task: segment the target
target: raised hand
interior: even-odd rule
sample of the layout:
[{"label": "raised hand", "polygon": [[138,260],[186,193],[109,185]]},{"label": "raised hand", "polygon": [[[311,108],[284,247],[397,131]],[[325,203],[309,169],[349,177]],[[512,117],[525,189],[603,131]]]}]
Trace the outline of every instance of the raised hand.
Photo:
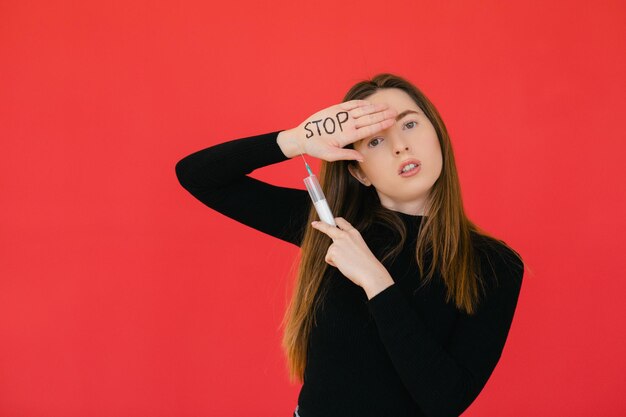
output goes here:
[{"label": "raised hand", "polygon": [[287,156],[292,157],[301,152],[326,161],[347,160],[363,160],[362,154],[352,149],[344,149],[345,146],[375,134],[392,126],[395,120],[396,111],[389,108],[387,104],[373,104],[365,100],[353,100],[334,105],[317,112],[308,118],[296,128],[288,131],[280,132],[278,141]]}]

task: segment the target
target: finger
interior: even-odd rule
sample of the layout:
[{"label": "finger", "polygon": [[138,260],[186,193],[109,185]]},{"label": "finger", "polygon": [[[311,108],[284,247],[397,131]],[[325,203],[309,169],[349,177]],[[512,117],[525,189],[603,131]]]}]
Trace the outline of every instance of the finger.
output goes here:
[{"label": "finger", "polygon": [[396,114],[395,110],[385,110],[385,111],[369,114],[359,118],[355,119],[354,125],[356,129],[366,126],[371,125],[382,122],[388,119],[392,120],[395,118]]},{"label": "finger", "polygon": [[343,102],[339,105],[341,109],[349,111],[361,106],[366,106],[372,103],[366,100],[350,100],[352,101]]},{"label": "finger", "polygon": [[336,266],[333,261],[328,251],[325,257],[325,262],[326,262],[330,265],[334,267],[336,267]]},{"label": "finger", "polygon": [[346,231],[356,230],[348,221],[341,217],[334,218],[337,225],[341,230]]},{"label": "finger", "polygon": [[332,239],[338,239],[344,232],[338,228],[330,225],[324,222],[319,221],[315,221],[311,223],[312,227],[324,233]]},{"label": "finger", "polygon": [[356,130],[357,134],[354,142],[364,139],[390,127],[394,124],[394,119],[385,119],[386,120],[366,126],[360,128]]},{"label": "finger", "polygon": [[396,115],[395,109],[389,109],[389,105],[386,103],[376,103],[359,107],[352,110],[349,113],[352,118],[357,119],[361,117],[381,112],[386,112],[390,114]]},{"label": "finger", "polygon": [[359,152],[355,150],[347,149],[338,149],[330,155],[324,159],[330,162],[341,160],[356,160],[360,162],[364,162],[364,156]]}]

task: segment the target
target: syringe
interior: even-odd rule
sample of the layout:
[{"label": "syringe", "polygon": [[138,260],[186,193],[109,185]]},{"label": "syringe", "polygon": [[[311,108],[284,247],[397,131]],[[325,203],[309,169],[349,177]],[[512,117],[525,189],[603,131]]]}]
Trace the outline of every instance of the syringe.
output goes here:
[{"label": "syringe", "polygon": [[323,221],[328,224],[336,227],[337,226],[324,194],[316,176],[315,176],[301,153],[306,168],[309,174],[304,180],[305,185],[309,193],[319,217]]}]

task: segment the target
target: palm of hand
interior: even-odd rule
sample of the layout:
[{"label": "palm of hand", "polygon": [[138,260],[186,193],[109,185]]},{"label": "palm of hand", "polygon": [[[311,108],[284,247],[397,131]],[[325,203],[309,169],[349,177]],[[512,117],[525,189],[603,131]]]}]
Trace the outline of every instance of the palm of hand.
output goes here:
[{"label": "palm of hand", "polygon": [[353,159],[362,160],[362,156],[359,152],[343,148],[348,145],[390,127],[396,114],[395,110],[390,110],[386,104],[371,104],[364,100],[355,100],[335,105],[317,112],[300,125],[304,131],[304,144],[305,152],[312,156],[329,161],[334,161],[344,159]]}]

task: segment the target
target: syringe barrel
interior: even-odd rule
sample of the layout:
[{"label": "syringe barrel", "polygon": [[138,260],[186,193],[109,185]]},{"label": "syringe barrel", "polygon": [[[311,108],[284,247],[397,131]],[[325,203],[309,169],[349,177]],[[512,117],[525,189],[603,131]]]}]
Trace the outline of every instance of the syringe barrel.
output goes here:
[{"label": "syringe barrel", "polygon": [[336,226],[335,220],[326,200],[320,185],[315,175],[311,175],[305,178],[304,182],[312,200],[319,217],[322,221],[332,226]]},{"label": "syringe barrel", "polygon": [[319,183],[315,175],[310,175],[304,179],[305,185],[311,197],[311,198],[314,203],[325,199],[323,192]]}]

